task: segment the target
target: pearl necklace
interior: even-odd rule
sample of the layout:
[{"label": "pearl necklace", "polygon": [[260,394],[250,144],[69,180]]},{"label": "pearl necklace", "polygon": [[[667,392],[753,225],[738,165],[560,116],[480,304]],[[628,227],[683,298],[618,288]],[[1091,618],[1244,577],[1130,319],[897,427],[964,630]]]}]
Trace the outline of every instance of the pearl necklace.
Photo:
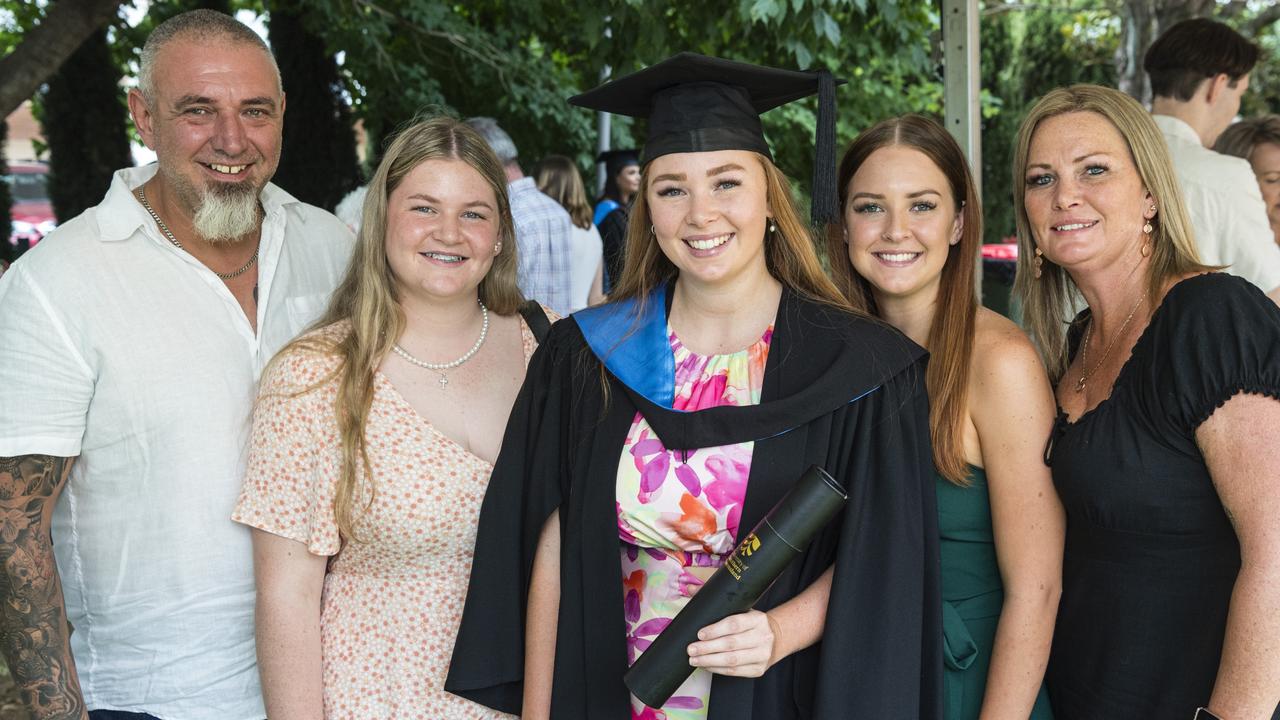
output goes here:
[{"label": "pearl necklace", "polygon": [[1100,369],[1114,346],[1124,334],[1125,330],[1146,298],[1145,292],[1140,292],[1139,298],[1126,318],[1117,334],[1105,348],[1102,356],[1091,372],[1085,372],[1088,364],[1087,356],[1088,348],[1094,326],[1093,320],[1091,318],[1081,351],[1081,374],[1075,389],[1078,394],[1085,391],[1087,381]]},{"label": "pearl necklace", "polygon": [[[139,186],[137,196],[144,209],[149,213],[167,239],[178,249],[184,249],[181,243],[170,230],[149,203],[145,195],[144,188]],[[251,268],[258,259],[259,247],[255,247],[253,255],[242,267],[230,273],[221,273],[214,270],[215,275],[224,280],[233,279],[243,274]]]},{"label": "pearl necklace", "polygon": [[439,373],[440,377],[438,383],[441,389],[445,389],[449,381],[443,371],[458,367],[474,356],[480,348],[486,338],[489,325],[489,317],[487,309],[481,301],[477,300],[482,313],[482,325],[481,332],[475,343],[464,355],[457,359],[446,363],[431,363],[420,360],[409,353],[398,344],[394,344],[392,350],[399,356],[408,362],[419,367]]}]

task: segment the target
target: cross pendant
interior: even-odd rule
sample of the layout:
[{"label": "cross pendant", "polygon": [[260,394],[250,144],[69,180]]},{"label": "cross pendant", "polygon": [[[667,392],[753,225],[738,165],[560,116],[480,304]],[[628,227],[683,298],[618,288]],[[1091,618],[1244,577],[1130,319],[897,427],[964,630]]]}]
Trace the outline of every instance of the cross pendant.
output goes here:
[{"label": "cross pendant", "polygon": [[438,382],[442,390],[445,389],[449,381],[445,375],[441,372]]}]

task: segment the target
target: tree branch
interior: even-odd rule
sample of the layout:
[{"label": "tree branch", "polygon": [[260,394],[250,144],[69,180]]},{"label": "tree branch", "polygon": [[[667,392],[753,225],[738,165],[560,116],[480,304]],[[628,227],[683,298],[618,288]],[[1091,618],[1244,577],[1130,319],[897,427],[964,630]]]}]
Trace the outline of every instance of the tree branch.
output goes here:
[{"label": "tree branch", "polygon": [[122,3],[117,0],[61,0],[51,4],[43,21],[27,32],[12,53],[0,60],[0,117],[5,117],[33,95],[39,88],[88,37],[112,18]]},{"label": "tree branch", "polygon": [[1264,29],[1280,20],[1280,4],[1272,4],[1243,26],[1241,30],[1243,35],[1249,38],[1256,38]]}]

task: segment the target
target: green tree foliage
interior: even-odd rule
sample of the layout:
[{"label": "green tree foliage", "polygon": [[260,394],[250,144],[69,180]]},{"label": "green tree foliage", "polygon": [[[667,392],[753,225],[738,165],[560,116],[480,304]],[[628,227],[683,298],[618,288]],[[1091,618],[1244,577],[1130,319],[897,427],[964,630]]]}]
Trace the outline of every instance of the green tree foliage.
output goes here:
[{"label": "green tree foliage", "polygon": [[1139,86],[1132,78],[1121,78],[1126,68],[1139,67],[1146,47],[1131,47],[1133,29],[1124,27],[1127,18],[1146,17],[1157,25],[1149,35],[1155,36],[1167,26],[1190,15],[1208,15],[1237,29],[1260,44],[1264,55],[1251,76],[1249,90],[1242,99],[1242,116],[1280,111],[1280,7],[1273,3],[1218,2],[1161,0],[1049,0],[1031,5],[1009,0],[988,0],[981,19],[981,54],[982,87],[993,96],[983,127],[983,182],[985,241],[998,242],[1015,234],[1012,197],[1022,189],[1011,174],[1016,131],[1028,108],[1048,90],[1076,83],[1095,83],[1114,87],[1124,84]]},{"label": "green tree foliage", "polygon": [[126,122],[127,113],[120,87],[121,69],[112,60],[105,30],[99,30],[89,37],[50,79],[43,95],[41,122],[50,153],[49,192],[55,215],[61,224],[100,202],[110,184],[113,171],[132,165]]},{"label": "green tree foliage", "polygon": [[287,111],[284,118],[282,157],[274,182],[303,201],[332,210],[341,199],[361,182],[352,126],[353,121],[333,53],[327,52],[322,40],[305,29],[300,12],[284,3],[273,3],[270,14],[269,39],[279,65],[287,98]]},{"label": "green tree foliage", "polygon": [[992,95],[982,127],[982,179],[984,206],[984,240],[989,243],[1000,242],[1016,233],[1013,209],[1013,193],[1022,190],[1011,174],[1018,127],[1027,110],[1042,95],[1053,88],[1078,83],[1115,84],[1114,54],[1119,37],[1119,21],[1108,11],[1074,9],[1080,3],[1064,2],[1054,5],[1038,5],[1034,10],[987,13],[981,20],[981,60],[982,86]]},{"label": "green tree foliage", "polygon": [[[526,166],[548,153],[568,154],[589,168],[596,140],[594,113],[567,105],[566,98],[596,85],[607,68],[615,78],[683,50],[784,67],[827,67],[850,82],[840,90],[840,139],[846,143],[857,131],[883,116],[921,107],[939,109],[941,88],[932,56],[931,36],[939,23],[932,4],[877,0],[743,0],[691,3],[686,0],[478,0],[450,5],[430,0],[316,0],[308,4],[310,27],[333,47],[346,49],[344,69],[351,83],[355,110],[364,121],[375,151],[394,128],[424,110],[494,116],[514,138]],[[803,186],[810,171],[816,101],[811,99],[767,114],[764,122],[780,166]],[[643,137],[643,128],[615,118],[614,143],[621,146]]]}]

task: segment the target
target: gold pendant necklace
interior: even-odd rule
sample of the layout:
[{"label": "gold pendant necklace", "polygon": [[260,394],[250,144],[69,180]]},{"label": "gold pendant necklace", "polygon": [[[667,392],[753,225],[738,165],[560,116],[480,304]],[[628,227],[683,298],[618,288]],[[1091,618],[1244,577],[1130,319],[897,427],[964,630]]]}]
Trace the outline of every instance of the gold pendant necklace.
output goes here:
[{"label": "gold pendant necklace", "polygon": [[1094,325],[1092,317],[1084,340],[1081,352],[1081,374],[1075,389],[1077,393],[1084,393],[1087,381],[1101,368],[1112,349],[1123,335],[1125,330],[1146,298],[1146,293],[1142,292],[1121,327],[1118,333],[1104,349],[1103,355],[1091,371],[1085,372],[1088,365],[1087,355]]}]

